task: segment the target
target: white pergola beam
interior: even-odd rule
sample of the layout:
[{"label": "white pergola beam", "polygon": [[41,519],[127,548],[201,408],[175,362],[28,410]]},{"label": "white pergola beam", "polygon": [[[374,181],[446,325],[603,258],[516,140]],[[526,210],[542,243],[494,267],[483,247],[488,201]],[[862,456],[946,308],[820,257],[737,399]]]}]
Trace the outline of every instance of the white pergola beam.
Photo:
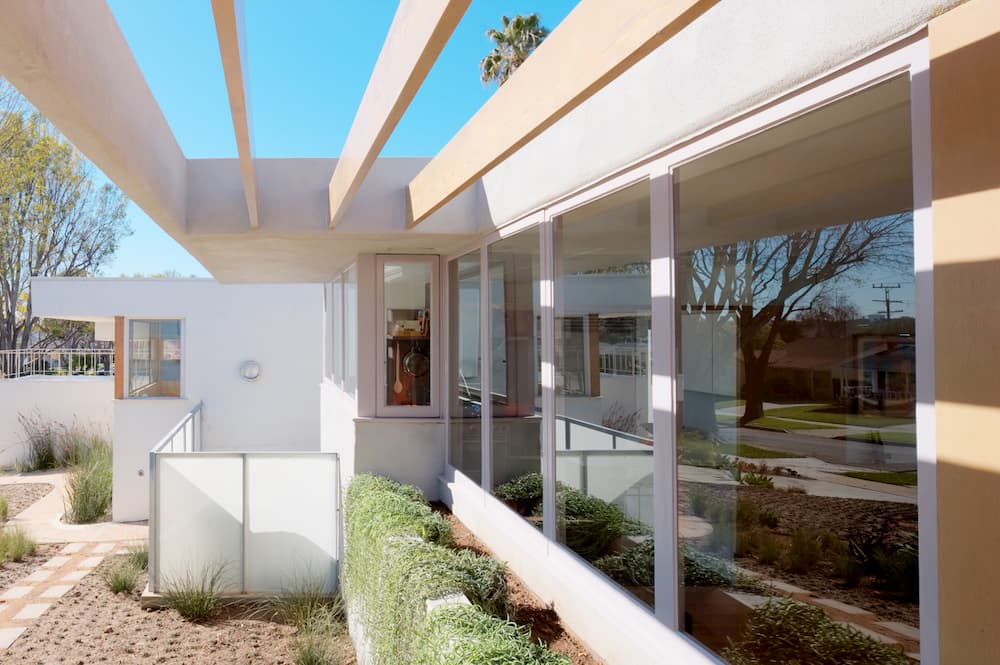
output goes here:
[{"label": "white pergola beam", "polygon": [[243,0],[212,0],[212,7],[229,100],[239,159],[240,170],[250,227],[256,230],[260,225],[256,175],[254,165],[254,148],[248,86],[245,27]]},{"label": "white pergola beam", "polygon": [[6,78],[69,140],[175,239],[184,234],[186,223],[186,160],[105,0],[75,0],[71,2],[52,0],[0,0],[0,75]]},{"label": "white pergola beam", "polygon": [[468,7],[471,0],[401,0],[361,102],[329,185],[329,225],[332,229],[342,217],[367,174]]},{"label": "white pergola beam", "polygon": [[719,0],[582,0],[516,72],[480,109],[408,186],[409,227],[416,225],[448,202],[476,180],[548,128],[715,5]]}]

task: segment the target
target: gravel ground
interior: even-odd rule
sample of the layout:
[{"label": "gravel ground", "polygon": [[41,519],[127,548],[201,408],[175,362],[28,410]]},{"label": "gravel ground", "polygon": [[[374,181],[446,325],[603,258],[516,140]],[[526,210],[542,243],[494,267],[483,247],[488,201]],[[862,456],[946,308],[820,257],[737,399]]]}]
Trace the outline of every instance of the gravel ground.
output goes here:
[{"label": "gravel ground", "polygon": [[0,485],[0,496],[6,496],[9,506],[8,517],[13,518],[31,505],[51,492],[54,486],[48,483],[21,483],[15,484]]},{"label": "gravel ground", "polygon": [[[295,632],[293,627],[266,621],[233,616],[205,624],[193,624],[184,620],[173,610],[147,611],[140,608],[138,592],[131,595],[115,595],[108,590],[101,579],[101,569],[114,563],[109,559],[84,579],[36,622],[5,652],[0,652],[0,663],[96,665],[183,663],[187,665],[290,665],[294,662]],[[355,663],[348,636],[339,638],[337,646],[345,655],[340,664],[347,665]],[[144,588],[146,581],[144,575],[139,586]]]},{"label": "gravel ground", "polygon": [[42,544],[38,546],[35,554],[19,562],[6,561],[0,568],[0,594],[19,580],[29,575],[44,564],[48,559],[57,554],[63,545]]}]

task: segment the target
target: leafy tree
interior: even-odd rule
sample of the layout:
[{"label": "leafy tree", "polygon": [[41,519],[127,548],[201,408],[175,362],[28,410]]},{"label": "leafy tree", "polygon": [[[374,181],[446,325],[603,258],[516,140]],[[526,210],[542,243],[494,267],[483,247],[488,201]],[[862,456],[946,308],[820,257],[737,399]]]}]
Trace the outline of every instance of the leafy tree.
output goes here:
[{"label": "leafy tree", "polygon": [[536,13],[525,15],[517,15],[512,18],[501,16],[502,30],[490,28],[485,35],[495,43],[492,51],[480,61],[481,81],[487,85],[496,82],[498,86],[503,85],[516,70],[548,35],[549,31],[540,24],[540,16]]},{"label": "leafy tree", "polygon": [[[687,290],[680,301],[694,312],[703,311],[717,322],[734,322],[743,370],[742,397],[747,401],[741,424],[762,417],[766,373],[772,352],[786,323],[792,315],[829,302],[828,289],[840,279],[851,277],[851,273],[876,265],[882,268],[910,266],[912,245],[911,214],[905,213],[831,227],[804,230],[781,235],[696,249],[680,259],[685,273],[678,282]],[[841,311],[838,316],[853,315],[848,311]]]},{"label": "leafy tree", "polygon": [[0,78],[0,350],[26,347],[32,344],[38,324],[37,317],[33,317],[28,292],[30,278],[34,276],[91,276],[113,256],[121,239],[132,232],[126,220],[126,199],[117,187],[96,182],[91,164],[40,115],[31,111],[17,93]]}]

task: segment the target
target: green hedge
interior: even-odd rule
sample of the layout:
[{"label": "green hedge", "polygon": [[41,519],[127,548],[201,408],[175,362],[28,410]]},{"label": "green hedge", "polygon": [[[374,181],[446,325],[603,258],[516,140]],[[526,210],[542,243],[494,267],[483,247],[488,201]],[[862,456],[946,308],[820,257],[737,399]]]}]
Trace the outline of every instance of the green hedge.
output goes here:
[{"label": "green hedge", "polygon": [[[356,612],[370,644],[374,665],[409,663],[440,665],[451,663],[548,665],[563,664],[569,661],[531,643],[527,633],[508,621],[510,610],[504,565],[492,558],[450,549],[451,532],[448,520],[431,509],[418,489],[376,476],[357,475],[347,489],[345,504],[346,549],[344,555],[342,584],[349,611]],[[428,614],[425,610],[426,600],[461,593],[474,605],[470,607],[442,606]]]}]

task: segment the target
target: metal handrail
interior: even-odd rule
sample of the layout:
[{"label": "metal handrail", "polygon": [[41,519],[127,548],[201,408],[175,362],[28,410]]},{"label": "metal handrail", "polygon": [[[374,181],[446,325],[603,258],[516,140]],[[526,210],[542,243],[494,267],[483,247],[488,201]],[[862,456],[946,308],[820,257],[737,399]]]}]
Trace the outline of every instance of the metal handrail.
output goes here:
[{"label": "metal handrail", "polygon": [[[167,452],[166,447],[170,446],[169,452],[177,452],[175,444],[178,435],[183,434],[181,452],[199,452],[201,448],[201,411],[204,403],[200,401],[150,450],[151,454]],[[190,442],[190,449],[188,438],[189,424],[191,433]]]},{"label": "metal handrail", "polygon": [[598,432],[605,434],[612,437],[612,450],[617,449],[617,443],[619,439],[649,446],[653,446],[653,439],[629,433],[624,432],[593,423],[563,415],[556,415],[554,419],[563,421],[565,424],[565,442],[567,450],[571,448],[571,425],[575,425]]},{"label": "metal handrail", "polygon": [[22,348],[16,349],[0,350],[0,378],[18,378],[34,376],[59,376],[63,375],[112,376],[114,372],[114,349],[77,348],[67,349]]}]

